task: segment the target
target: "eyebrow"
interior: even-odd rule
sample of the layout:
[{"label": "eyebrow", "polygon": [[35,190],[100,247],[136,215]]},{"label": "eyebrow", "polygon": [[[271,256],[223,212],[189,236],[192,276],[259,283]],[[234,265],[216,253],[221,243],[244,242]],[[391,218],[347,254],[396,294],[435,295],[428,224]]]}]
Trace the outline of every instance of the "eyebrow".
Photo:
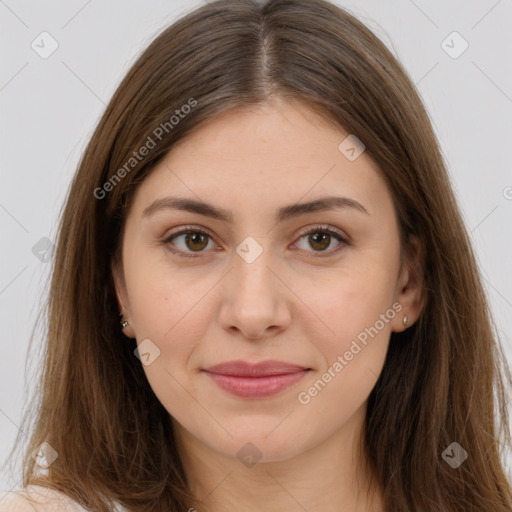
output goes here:
[{"label": "eyebrow", "polygon": [[[156,200],[143,210],[142,217],[150,216],[161,210],[170,209],[187,211],[222,221],[227,222],[233,222],[233,215],[231,211],[211,205],[202,201],[192,199],[175,197],[167,197]],[[350,208],[368,215],[370,215],[364,206],[355,200],[347,197],[339,196],[328,196],[304,203],[298,203],[282,207],[276,213],[275,218],[278,223],[288,219],[309,213],[340,209]]]}]

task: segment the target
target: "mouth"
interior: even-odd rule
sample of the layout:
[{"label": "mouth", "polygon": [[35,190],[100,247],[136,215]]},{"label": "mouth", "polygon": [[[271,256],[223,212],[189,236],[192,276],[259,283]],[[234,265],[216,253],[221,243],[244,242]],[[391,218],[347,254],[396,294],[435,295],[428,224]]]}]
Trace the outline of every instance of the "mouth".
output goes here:
[{"label": "mouth", "polygon": [[312,368],[278,361],[266,361],[254,364],[243,361],[231,361],[213,366],[202,370],[221,389],[233,395],[246,398],[262,398],[274,395],[292,386],[302,379]]}]

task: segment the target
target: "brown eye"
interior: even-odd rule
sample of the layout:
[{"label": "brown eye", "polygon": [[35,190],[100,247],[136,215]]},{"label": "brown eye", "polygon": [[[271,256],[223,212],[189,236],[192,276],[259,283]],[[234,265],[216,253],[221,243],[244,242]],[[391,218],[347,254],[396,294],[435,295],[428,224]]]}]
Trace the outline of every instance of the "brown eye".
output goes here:
[{"label": "brown eye", "polygon": [[[350,245],[348,241],[336,231],[328,227],[317,226],[302,235],[297,243],[300,248],[308,252],[319,253],[318,256],[324,256],[320,253],[326,253],[325,256],[338,252],[343,246]],[[327,250],[335,240],[339,243],[331,250]],[[300,247],[300,242],[305,240],[304,246]]]},{"label": "brown eye", "polygon": [[[216,246],[208,232],[198,228],[187,227],[170,235],[161,242],[173,253],[185,257],[197,257],[207,252],[209,242]],[[301,235],[297,244],[305,240],[306,247],[298,247],[317,256],[328,256],[332,255],[350,244],[339,232],[327,226],[317,226]],[[334,249],[328,250],[334,241],[338,242]]]},{"label": "brown eye", "polygon": [[331,240],[331,235],[324,233],[315,233],[308,236],[308,241],[313,248],[322,251],[328,248],[330,244]]},{"label": "brown eye", "polygon": [[168,245],[171,252],[185,256],[194,256],[194,253],[199,253],[204,252],[211,240],[211,238],[209,234],[197,228],[193,229],[184,229],[172,234],[161,242]]},{"label": "brown eye", "polygon": [[185,243],[187,247],[194,251],[200,251],[204,249],[207,245],[208,241],[207,239],[207,235],[199,232],[194,232],[192,233],[187,233],[185,236]]}]

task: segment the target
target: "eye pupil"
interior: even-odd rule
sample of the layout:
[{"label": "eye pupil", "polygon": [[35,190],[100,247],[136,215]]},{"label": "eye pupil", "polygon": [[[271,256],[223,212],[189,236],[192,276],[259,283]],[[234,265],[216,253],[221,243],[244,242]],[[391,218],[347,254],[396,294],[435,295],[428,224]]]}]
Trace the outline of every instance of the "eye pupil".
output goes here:
[{"label": "eye pupil", "polygon": [[[318,249],[324,249],[329,246],[330,242],[330,235],[327,233],[315,233],[311,235],[310,234],[309,239],[312,247]],[[327,240],[327,244],[323,243]]]},{"label": "eye pupil", "polygon": [[[188,233],[186,236],[186,243],[188,248],[192,250],[199,250],[199,251],[203,249],[207,246],[207,235],[197,232],[193,232],[195,233]],[[188,242],[192,242],[192,244],[200,244],[200,247],[191,247]]]}]

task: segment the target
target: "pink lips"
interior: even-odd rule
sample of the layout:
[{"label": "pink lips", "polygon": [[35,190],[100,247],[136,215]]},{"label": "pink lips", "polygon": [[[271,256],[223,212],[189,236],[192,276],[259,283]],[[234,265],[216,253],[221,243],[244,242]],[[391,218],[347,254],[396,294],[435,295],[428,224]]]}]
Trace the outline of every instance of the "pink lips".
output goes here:
[{"label": "pink lips", "polygon": [[231,361],[207,368],[203,370],[220,388],[234,395],[247,398],[261,398],[273,395],[291,386],[300,380],[311,369],[278,361],[266,361],[254,364],[243,361]]}]

